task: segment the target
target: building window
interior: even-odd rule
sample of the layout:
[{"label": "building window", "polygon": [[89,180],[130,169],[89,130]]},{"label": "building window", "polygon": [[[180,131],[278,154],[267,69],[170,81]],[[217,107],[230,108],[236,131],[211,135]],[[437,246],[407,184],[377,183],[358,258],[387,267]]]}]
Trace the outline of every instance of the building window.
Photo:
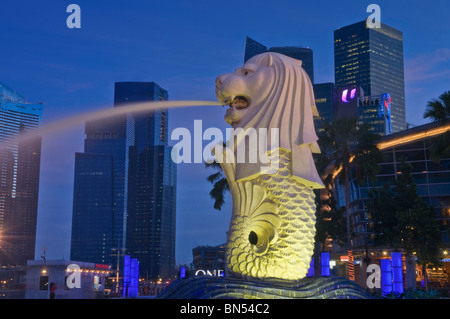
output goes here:
[{"label": "building window", "polygon": [[48,290],[48,283],[49,277],[47,276],[40,276],[40,279],[39,290]]}]

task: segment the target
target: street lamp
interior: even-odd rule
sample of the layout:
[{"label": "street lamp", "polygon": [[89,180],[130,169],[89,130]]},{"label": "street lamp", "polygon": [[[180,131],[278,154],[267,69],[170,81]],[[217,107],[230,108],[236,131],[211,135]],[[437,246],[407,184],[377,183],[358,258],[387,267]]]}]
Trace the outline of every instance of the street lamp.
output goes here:
[{"label": "street lamp", "polygon": [[111,248],[112,252],[117,251],[114,255],[114,253],[109,256],[117,256],[117,263],[116,270],[117,268],[116,277],[116,293],[119,293],[119,279],[120,261],[121,251],[125,251],[124,252],[122,255],[122,256],[125,254],[126,248]]}]

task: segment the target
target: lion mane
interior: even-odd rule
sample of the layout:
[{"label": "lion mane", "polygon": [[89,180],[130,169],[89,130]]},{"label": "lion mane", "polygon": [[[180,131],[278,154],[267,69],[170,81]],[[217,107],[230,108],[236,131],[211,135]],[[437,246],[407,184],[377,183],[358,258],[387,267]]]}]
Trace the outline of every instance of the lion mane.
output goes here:
[{"label": "lion mane", "polygon": [[[315,104],[313,88],[311,82],[300,61],[278,53],[269,52],[257,55],[246,62],[257,65],[272,68],[274,73],[274,80],[270,82],[262,80],[262,94],[268,94],[263,102],[258,105],[252,105],[252,111],[245,114],[237,125],[232,125],[234,129],[241,128],[245,131],[250,128],[266,128],[269,136],[272,128],[279,129],[279,148],[291,152],[291,173],[293,177],[306,186],[317,189],[324,187],[316,169],[312,153],[321,153],[317,142],[318,138],[315,131],[313,116],[318,116],[318,112]],[[261,163],[236,163],[235,170],[235,181],[241,181],[253,179],[261,174]],[[276,151],[273,141],[268,138],[267,143],[268,152]],[[238,139],[237,144],[244,143],[245,139]],[[264,72],[260,72],[258,76],[264,77]]]}]

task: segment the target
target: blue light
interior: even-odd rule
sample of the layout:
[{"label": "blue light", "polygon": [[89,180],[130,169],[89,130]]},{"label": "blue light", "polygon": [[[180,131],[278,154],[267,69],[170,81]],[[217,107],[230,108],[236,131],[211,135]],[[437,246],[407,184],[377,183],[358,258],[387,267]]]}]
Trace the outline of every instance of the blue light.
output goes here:
[{"label": "blue light", "polygon": [[132,258],[129,254],[124,256],[123,285],[123,297],[135,297],[138,295],[139,277],[139,264],[136,258]]},{"label": "blue light", "polygon": [[186,267],[182,266],[181,268],[180,266],[180,278],[185,278],[186,276]]},{"label": "blue light", "polygon": [[327,252],[322,252],[321,255],[321,275],[324,276],[330,276],[330,254]]},{"label": "blue light", "polygon": [[131,276],[131,259],[130,255],[125,255],[124,258],[123,280],[123,295],[124,297],[128,296],[129,284],[130,284]]},{"label": "blue light", "polygon": [[381,276],[382,290],[383,294],[391,293],[392,291],[392,279],[391,264],[391,260],[389,259],[381,259]]},{"label": "blue light", "polygon": [[402,259],[402,254],[398,252],[391,252],[392,264],[393,286],[393,290],[399,293],[403,293],[404,291],[403,284],[403,280]]},{"label": "blue light", "polygon": [[137,297],[138,293],[139,283],[139,264],[136,258],[132,258],[131,260],[130,275],[130,283],[128,292],[128,296],[131,297]]},{"label": "blue light", "polygon": [[314,258],[312,258],[310,264],[310,268],[308,270],[307,276],[310,277],[316,276],[315,275],[315,271],[314,266],[315,268]]},{"label": "blue light", "polygon": [[384,116],[386,117],[387,121],[387,130],[390,134],[392,130],[391,125],[391,98],[390,94],[383,94],[382,97],[382,109],[384,106]]}]

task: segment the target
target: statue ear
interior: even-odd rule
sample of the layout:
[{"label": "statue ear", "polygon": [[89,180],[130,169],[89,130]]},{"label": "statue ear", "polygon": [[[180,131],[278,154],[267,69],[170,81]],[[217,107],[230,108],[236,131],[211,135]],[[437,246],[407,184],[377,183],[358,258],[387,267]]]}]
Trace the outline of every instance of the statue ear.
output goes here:
[{"label": "statue ear", "polygon": [[262,67],[263,66],[269,67],[273,65],[273,59],[271,54],[265,54],[262,58],[260,63],[261,63]]}]

